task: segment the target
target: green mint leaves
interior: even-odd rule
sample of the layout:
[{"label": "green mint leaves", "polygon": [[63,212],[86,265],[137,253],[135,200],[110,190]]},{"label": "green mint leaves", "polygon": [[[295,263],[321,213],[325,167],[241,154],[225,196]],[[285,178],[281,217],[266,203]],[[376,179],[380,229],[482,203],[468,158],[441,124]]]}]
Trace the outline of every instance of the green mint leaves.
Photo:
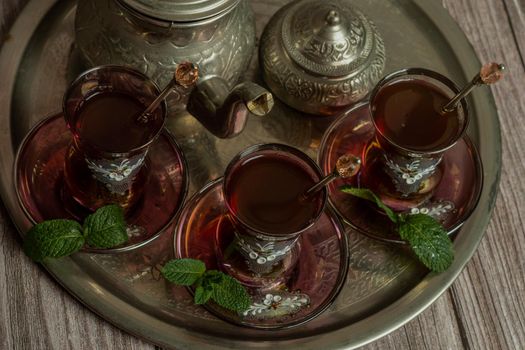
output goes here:
[{"label": "green mint leaves", "polygon": [[87,244],[92,247],[101,248],[110,248],[121,244],[127,241],[128,238],[126,230],[126,224],[124,218],[123,210],[120,206],[114,205],[110,205],[99,208],[95,213],[90,215],[85,219],[83,227]]},{"label": "green mint leaves", "polygon": [[212,289],[208,288],[207,289],[202,286],[198,286],[195,290],[195,294],[194,299],[195,304],[200,305],[205,304],[211,297],[212,293]]},{"label": "green mint leaves", "polygon": [[72,220],[58,219],[45,221],[36,225],[29,230],[24,241],[24,251],[30,258],[37,262],[41,262],[47,258],[57,258],[67,256],[81,249],[86,243],[90,246],[96,248],[110,248],[121,244],[127,241],[126,227],[122,208],[116,205],[109,205],[100,208],[94,213],[87,217],[82,227],[78,222]]},{"label": "green mint leaves", "polygon": [[167,263],[162,269],[162,273],[165,278],[172,283],[179,285],[186,286],[190,286],[196,283],[203,275],[206,271],[206,267],[204,263],[200,260],[188,259],[180,259],[178,260],[172,260]]},{"label": "green mint leaves", "polygon": [[364,188],[356,188],[348,186],[343,186],[341,189],[342,192],[373,202],[375,202],[378,207],[384,211],[386,215],[390,218],[390,220],[397,224],[398,221],[398,217],[396,213],[381,201],[381,199],[372,191],[368,189]]},{"label": "green mint leaves", "polygon": [[224,274],[223,273],[221,283],[213,284],[214,288],[212,288],[211,298],[218,304],[228,309],[239,312],[243,312],[250,306],[251,300],[247,292],[241,284],[235,279],[228,275]]},{"label": "green mint leaves", "polygon": [[416,255],[423,264],[433,271],[438,272],[443,272],[452,264],[454,257],[452,243],[446,232],[443,228],[435,219],[428,215],[424,214],[415,214],[413,215],[406,215],[402,216],[402,222],[398,225],[398,230],[400,237],[408,242]]},{"label": "green mint leaves", "polygon": [[211,299],[219,305],[225,308],[239,313],[246,310],[251,303],[251,299],[245,288],[235,279],[228,275],[216,270],[206,270],[205,264],[202,261],[193,259],[178,259],[169,261],[163,268],[161,272],[165,279],[174,284],[185,286],[195,285],[194,303],[200,305],[206,303]]},{"label": "green mint leaves", "polygon": [[82,228],[79,223],[71,220],[49,220],[41,223],[33,227],[28,233],[24,243],[24,251],[33,261],[42,262],[46,257],[57,258],[69,255],[79,250],[84,244],[84,237],[82,234]]},{"label": "green mint leaves", "polygon": [[443,272],[453,263],[454,255],[452,243],[445,229],[435,219],[428,215],[424,214],[397,214],[384,204],[378,196],[368,189],[362,188],[355,188],[348,186],[343,186],[339,189],[345,193],[373,202],[382,210],[396,226],[401,239],[407,241],[417,257],[426,267],[435,272]]}]

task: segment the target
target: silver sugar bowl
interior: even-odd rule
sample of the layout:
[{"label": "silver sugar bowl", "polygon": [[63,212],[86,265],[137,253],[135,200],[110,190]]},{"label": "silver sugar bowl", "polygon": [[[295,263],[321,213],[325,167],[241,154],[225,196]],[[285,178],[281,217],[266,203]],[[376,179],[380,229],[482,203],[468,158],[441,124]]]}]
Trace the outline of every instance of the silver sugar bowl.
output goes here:
[{"label": "silver sugar bowl", "polygon": [[363,13],[350,6],[350,1],[338,0],[303,0],[290,3],[277,12],[267,25],[261,39],[260,58],[264,80],[275,95],[291,107],[307,113],[326,115],[333,115],[345,107],[364,98],[382,76],[385,64],[385,52],[383,40],[372,22]]},{"label": "silver sugar bowl", "polygon": [[149,76],[161,86],[165,86],[171,79],[178,63],[189,61],[199,66],[199,82],[192,91],[178,91],[179,107],[188,104],[188,111],[216,136],[226,138],[234,136],[242,131],[248,114],[265,115],[273,105],[272,95],[256,84],[249,82],[235,85],[247,68],[255,46],[255,28],[254,17],[248,1],[244,0],[83,0],[78,2],[75,24],[76,44],[87,66],[113,64],[130,66]]}]

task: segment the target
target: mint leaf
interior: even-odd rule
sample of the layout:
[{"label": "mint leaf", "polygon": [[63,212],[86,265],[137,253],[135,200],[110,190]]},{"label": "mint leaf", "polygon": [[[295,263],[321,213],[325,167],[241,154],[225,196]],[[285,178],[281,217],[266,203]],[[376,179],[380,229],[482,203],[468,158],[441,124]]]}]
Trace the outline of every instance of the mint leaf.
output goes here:
[{"label": "mint leaf", "polygon": [[100,208],[86,218],[84,222],[84,233],[88,245],[97,248],[109,248],[114,247],[126,242],[128,239],[123,211],[121,207],[117,205],[108,205]]},{"label": "mint leaf", "polygon": [[452,243],[447,233],[437,221],[429,215],[423,214],[416,214],[414,215],[404,215],[400,221],[398,229],[400,237],[408,242],[419,260],[432,271],[439,272],[445,271],[451,264],[454,258]]},{"label": "mint leaf", "polygon": [[178,259],[169,261],[161,270],[163,276],[170,282],[176,284],[186,286],[190,286],[199,280],[206,270],[206,266],[202,261],[193,259]]},{"label": "mint leaf", "polygon": [[225,275],[224,273],[217,270],[207,270],[204,276],[203,281],[203,285],[207,285],[220,284],[223,282],[223,278]]},{"label": "mint leaf", "polygon": [[215,284],[212,290],[211,299],[224,308],[237,312],[245,311],[250,305],[251,299],[244,287],[235,279],[228,275],[223,274],[221,283]]},{"label": "mint leaf", "polygon": [[27,255],[35,261],[40,262],[49,257],[56,258],[69,255],[79,250],[83,245],[85,240],[82,234],[82,228],[80,224],[71,220],[60,220],[58,219],[45,221],[36,225],[29,230],[24,241],[24,250]]},{"label": "mint leaf", "polygon": [[211,299],[220,306],[237,312],[241,312],[247,309],[251,303],[251,299],[246,290],[237,280],[228,275],[216,270],[206,270],[205,264],[199,260],[186,258],[182,259],[171,260],[162,268],[161,272],[165,279],[172,283],[185,286],[195,285],[194,303],[199,305],[207,302]]},{"label": "mint leaf", "polygon": [[356,188],[349,186],[343,186],[339,188],[342,192],[373,202],[381,209],[382,209],[392,222],[397,223],[399,219],[397,214],[390,209],[387,205],[385,205],[379,197],[372,191],[368,189],[364,188]]},{"label": "mint leaf", "polygon": [[194,300],[195,304],[199,305],[204,304],[209,300],[212,294],[212,289],[210,288],[206,288],[202,286],[198,286],[195,290]]},{"label": "mint leaf", "polygon": [[426,267],[435,272],[441,272],[447,269],[451,264],[454,258],[452,242],[447,233],[440,223],[430,216],[425,214],[405,215],[407,214],[397,214],[384,204],[378,196],[370,190],[365,188],[355,188],[348,186],[341,186],[341,191],[369,201],[375,202],[378,207],[383,210],[390,220],[397,224],[397,230],[402,240],[407,241],[418,258]]}]

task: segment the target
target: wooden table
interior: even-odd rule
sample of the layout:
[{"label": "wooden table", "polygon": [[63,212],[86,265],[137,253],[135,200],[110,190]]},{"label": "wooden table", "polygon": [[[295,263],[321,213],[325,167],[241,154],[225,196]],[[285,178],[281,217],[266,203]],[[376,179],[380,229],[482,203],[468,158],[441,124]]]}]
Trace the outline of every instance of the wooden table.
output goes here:
[{"label": "wooden table", "polygon": [[[456,281],[431,307],[400,329],[364,347],[370,349],[525,349],[525,199],[525,77],[525,0],[443,0],[443,4],[465,32],[482,62],[495,61],[505,62],[509,73],[505,80],[493,87],[502,128],[503,144],[503,163],[500,191],[490,224],[477,252]],[[153,346],[121,331],[95,315],[64,291],[44,270],[29,260],[22,252],[19,237],[4,208],[0,202],[0,349],[153,349]],[[0,45],[14,19],[27,0],[0,0]]]}]

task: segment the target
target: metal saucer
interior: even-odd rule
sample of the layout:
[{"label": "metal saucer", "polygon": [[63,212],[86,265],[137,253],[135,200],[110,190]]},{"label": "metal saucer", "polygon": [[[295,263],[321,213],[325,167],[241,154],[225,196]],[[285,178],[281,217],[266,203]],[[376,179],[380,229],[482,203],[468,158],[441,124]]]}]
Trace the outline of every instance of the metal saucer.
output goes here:
[{"label": "metal saucer", "polygon": [[[73,136],[67,127],[62,114],[57,114],[42,121],[31,130],[21,144],[15,162],[15,186],[20,204],[28,218],[35,224],[48,219],[63,218],[83,219],[89,212],[72,201],[63,189],[63,173],[65,154]],[[109,249],[84,248],[84,251],[95,253],[118,253],[140,248],[156,239],[171,223],[179,212],[187,192],[188,177],[184,158],[182,152],[171,135],[166,129],[161,134],[152,145],[149,153],[150,163],[150,173],[141,202],[128,219],[128,233],[130,237],[127,243],[121,246]]]},{"label": "metal saucer", "polygon": [[[346,279],[348,268],[349,254],[347,237],[340,222],[330,209],[326,209],[314,226],[303,233],[298,243],[301,247],[297,263],[288,280],[280,284],[261,287],[246,287],[252,298],[252,303],[246,311],[238,314],[209,302],[204,307],[219,318],[238,325],[260,329],[278,329],[289,328],[303,324],[319,315],[330,306],[339,293]],[[174,243],[176,258],[191,258],[203,260],[208,269],[218,269],[216,250],[216,235],[228,236],[233,228],[229,220],[222,193],[222,177],[209,183],[189,200],[182,212],[176,229]],[[190,293],[194,292],[190,286]]]},{"label": "metal saucer", "polygon": [[[450,234],[458,230],[468,218],[478,204],[483,182],[483,174],[481,161],[477,151],[469,138],[466,136],[458,141],[456,145],[444,153],[440,166],[443,175],[438,186],[434,189],[432,195],[429,199],[412,209],[409,213],[424,213],[430,215],[440,222]],[[318,155],[318,161],[325,174],[333,169],[338,158],[345,153],[350,153],[360,157],[374,134],[374,128],[370,117],[369,104],[365,102],[356,105],[341,115],[328,129],[323,138]],[[405,244],[394,231],[393,223],[382,213],[355,197],[342,193],[338,188],[344,185],[359,186],[361,180],[359,173],[355,177],[348,179],[338,179],[329,185],[329,201],[335,210],[343,219],[350,226],[372,238],[387,242]]]}]

